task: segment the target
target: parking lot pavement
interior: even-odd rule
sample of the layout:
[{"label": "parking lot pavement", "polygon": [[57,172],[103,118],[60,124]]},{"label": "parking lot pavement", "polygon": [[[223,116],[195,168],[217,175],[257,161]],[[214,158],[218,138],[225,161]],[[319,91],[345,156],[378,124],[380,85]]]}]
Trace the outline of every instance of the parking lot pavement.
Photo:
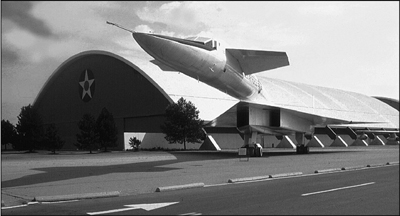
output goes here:
[{"label": "parking lot pavement", "polygon": [[371,146],[367,147],[351,147],[311,148],[309,154],[297,155],[294,149],[264,149],[263,157],[244,160],[238,156],[237,149],[218,151],[164,151],[117,152],[89,154],[85,152],[61,152],[55,155],[40,151],[38,153],[26,154],[15,152],[2,153],[2,203],[5,207],[25,204],[31,201],[36,197],[56,196],[76,194],[111,193],[117,192],[121,196],[130,194],[151,193],[160,187],[198,183],[211,184],[227,183],[229,179],[285,173],[301,172],[305,174],[313,173],[317,170],[345,167],[364,166],[399,161],[399,146]]}]

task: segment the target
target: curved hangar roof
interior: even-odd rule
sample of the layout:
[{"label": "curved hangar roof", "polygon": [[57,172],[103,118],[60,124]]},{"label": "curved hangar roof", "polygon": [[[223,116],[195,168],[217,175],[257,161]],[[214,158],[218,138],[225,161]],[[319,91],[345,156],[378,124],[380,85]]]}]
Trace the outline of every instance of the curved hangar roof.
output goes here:
[{"label": "curved hangar roof", "polygon": [[372,122],[369,124],[353,124],[350,126],[367,127],[372,127],[399,128],[399,111],[387,103],[376,98],[361,94],[337,89],[291,82],[282,80],[259,77],[263,85],[263,91],[265,91],[267,103],[270,105],[295,110],[301,112],[356,122]]},{"label": "curved hangar roof", "polygon": [[79,121],[85,113],[99,113],[104,106],[117,118],[125,118],[129,117],[159,115],[163,113],[167,104],[177,100],[181,97],[191,101],[200,111],[199,115],[201,119],[211,120],[235,104],[237,100],[205,84],[177,72],[165,72],[156,65],[141,57],[128,60],[122,57],[107,51],[92,50],[79,53],[69,58],[56,69],[42,88],[33,104],[38,107],[42,113],[47,113],[44,117],[45,122],[66,122]]}]

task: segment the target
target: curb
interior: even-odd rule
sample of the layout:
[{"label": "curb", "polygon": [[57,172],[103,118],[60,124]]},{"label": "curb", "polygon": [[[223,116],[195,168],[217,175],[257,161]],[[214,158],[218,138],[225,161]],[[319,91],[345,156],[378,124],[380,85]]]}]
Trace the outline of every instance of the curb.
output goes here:
[{"label": "curb", "polygon": [[368,164],[365,166],[352,166],[348,167],[336,168],[320,170],[315,170],[314,174],[315,173],[321,173],[334,172],[344,170],[354,170],[366,168],[371,167],[379,167],[387,165],[398,165],[399,163],[399,161],[394,161],[396,162],[389,162],[382,164]]},{"label": "curb", "polygon": [[229,179],[228,182],[229,183],[243,182],[248,181],[252,181],[265,179],[272,178],[277,178],[291,176],[300,175],[304,174],[301,172],[296,172],[292,173],[288,173],[276,174],[264,176],[260,176],[250,177],[241,178]]},{"label": "curb", "polygon": [[35,197],[33,201],[44,202],[48,202],[63,201],[79,199],[87,199],[98,198],[113,197],[121,195],[119,191],[113,191],[111,192],[89,193],[83,194],[75,194],[65,195],[45,196],[41,196]]},{"label": "curb", "polygon": [[266,176],[262,176],[248,177],[240,178],[230,179],[229,178],[228,183],[234,183],[238,182],[251,181],[265,179],[271,178],[268,175]]},{"label": "curb", "polygon": [[204,187],[204,183],[200,182],[202,183],[196,183],[181,185],[170,186],[160,187],[157,188],[156,191],[157,192],[169,191],[173,190],[186,189],[191,188]]},{"label": "curb", "polygon": [[367,166],[361,166],[363,165],[359,166],[355,166],[347,167],[342,167],[341,170],[353,170],[362,169],[366,167]]},{"label": "curb", "polygon": [[270,178],[277,178],[291,176],[300,175],[304,174],[301,172],[295,172],[291,173],[287,173],[279,174],[269,175]]},{"label": "curb", "polygon": [[397,165],[395,164],[399,165],[399,161],[394,161],[396,162],[387,162],[386,165]]},{"label": "curb", "polygon": [[326,169],[320,170],[315,170],[314,174],[315,173],[323,173],[332,172],[341,171],[341,168],[334,168],[330,169]]},{"label": "curb", "polygon": [[366,167],[375,167],[384,166],[387,164],[370,164],[366,165]]}]

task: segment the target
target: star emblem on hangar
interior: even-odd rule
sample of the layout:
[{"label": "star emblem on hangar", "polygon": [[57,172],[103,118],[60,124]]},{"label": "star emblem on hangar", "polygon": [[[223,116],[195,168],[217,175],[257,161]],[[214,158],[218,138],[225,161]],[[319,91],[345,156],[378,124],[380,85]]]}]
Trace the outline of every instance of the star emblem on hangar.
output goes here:
[{"label": "star emblem on hangar", "polygon": [[88,102],[89,101],[93,98],[94,94],[95,86],[95,81],[94,76],[91,70],[87,69],[86,70],[82,72],[80,77],[79,84],[79,94],[81,98],[84,102]]}]

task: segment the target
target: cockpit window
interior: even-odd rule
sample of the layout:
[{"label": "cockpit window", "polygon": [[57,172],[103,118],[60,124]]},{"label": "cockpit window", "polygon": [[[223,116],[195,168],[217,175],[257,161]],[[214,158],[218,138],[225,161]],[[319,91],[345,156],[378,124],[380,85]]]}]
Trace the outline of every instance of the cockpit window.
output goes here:
[{"label": "cockpit window", "polygon": [[212,50],[217,49],[217,42],[214,40],[210,38],[203,37],[191,36],[193,37],[188,37],[184,39],[187,40],[194,42],[200,46],[198,47],[206,48],[204,49]]},{"label": "cockpit window", "polygon": [[220,44],[217,41],[210,38],[204,37],[199,37],[195,36],[184,38],[186,39],[172,37],[170,36],[162,35],[152,34],[153,36],[162,38],[175,41],[181,43],[191,45],[205,49],[210,50],[216,50]]},{"label": "cockpit window", "polygon": [[205,43],[213,39],[210,38],[202,37],[193,36],[191,37],[184,38],[187,40],[190,40],[198,42]]}]

